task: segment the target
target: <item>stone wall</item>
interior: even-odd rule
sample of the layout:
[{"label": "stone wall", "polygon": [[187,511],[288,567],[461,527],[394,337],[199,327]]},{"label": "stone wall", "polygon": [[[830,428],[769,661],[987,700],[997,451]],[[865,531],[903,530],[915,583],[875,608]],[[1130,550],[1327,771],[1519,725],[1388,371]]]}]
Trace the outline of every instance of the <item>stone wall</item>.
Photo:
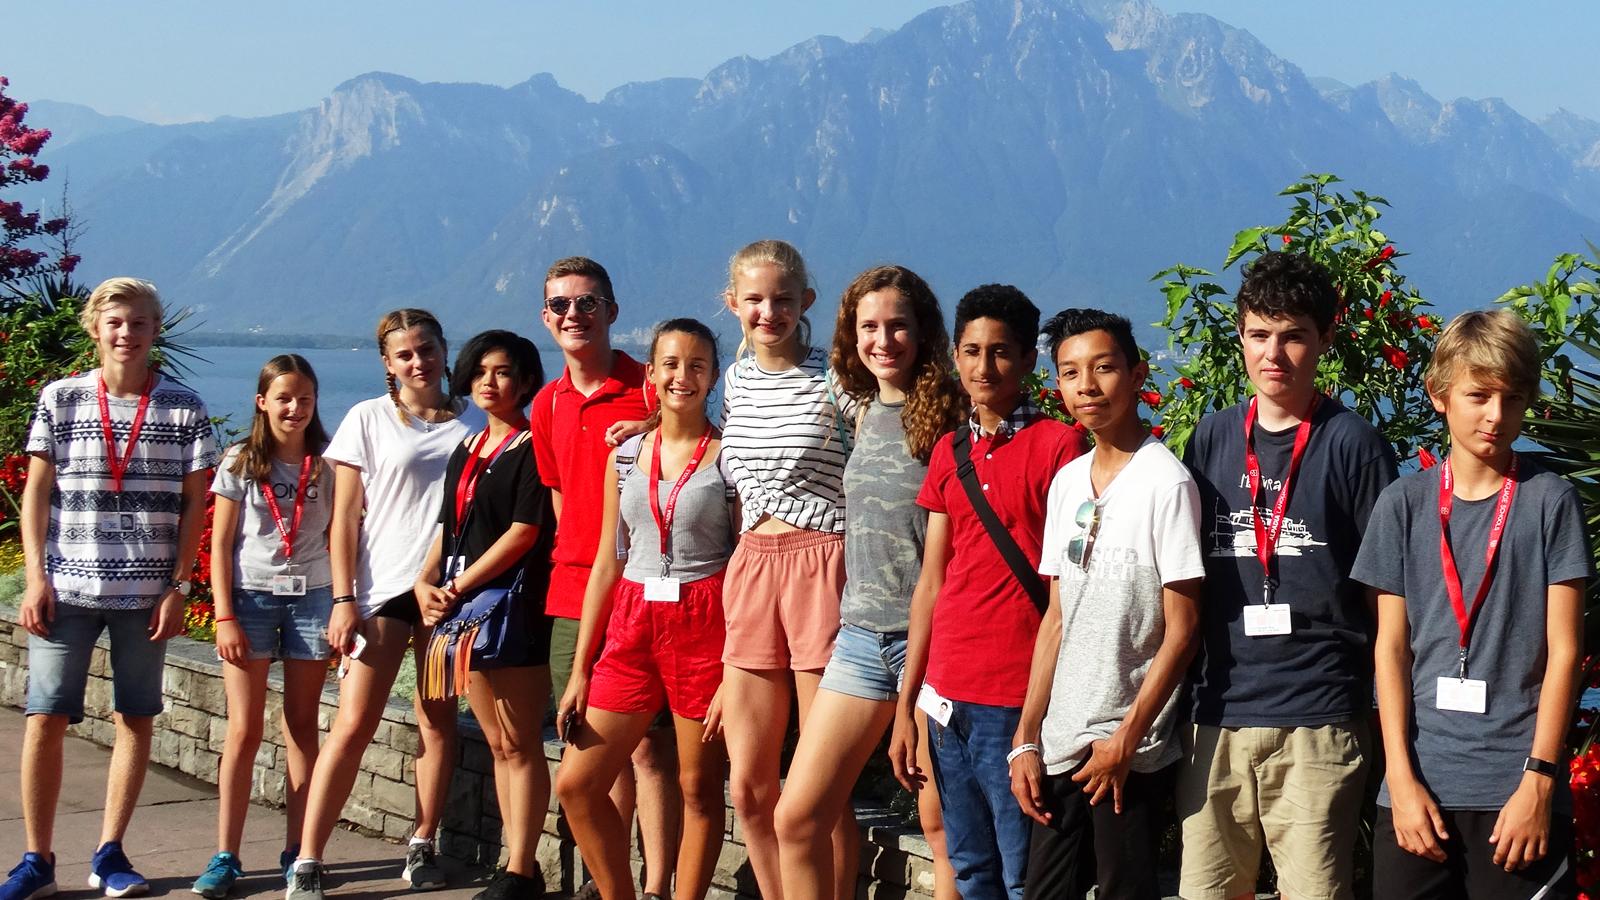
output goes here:
[{"label": "stone wall", "polygon": [[[166,710],[155,722],[153,761],[214,785],[226,731],[226,702],[219,662],[212,645],[178,637],[169,644],[165,680]],[[419,744],[411,705],[391,700],[363,761],[352,795],[342,811],[343,820],[358,830],[396,840],[409,836],[415,808],[413,758]],[[458,763],[440,845],[443,853],[491,865],[499,857],[499,824],[489,751],[472,717],[463,715]],[[906,825],[903,817],[883,809],[857,808],[863,834],[860,896],[887,899],[932,897],[933,878],[928,848],[914,825]],[[254,801],[281,806],[285,789],[285,759],[276,717],[282,701],[282,683],[276,668],[269,679],[268,723],[254,769],[252,791]],[[71,727],[71,733],[108,747],[114,738],[107,643],[103,638],[92,657],[83,723]],[[0,703],[19,708],[25,705],[27,634],[15,624],[15,610],[0,607]],[[552,801],[539,851],[548,886],[570,891],[582,880],[580,858]],[[741,840],[741,828],[729,809],[729,829],[710,896],[716,900],[758,896]],[[336,683],[331,681],[322,696],[319,723],[326,730],[338,703]],[[547,732],[544,749],[553,773],[562,746]]]}]

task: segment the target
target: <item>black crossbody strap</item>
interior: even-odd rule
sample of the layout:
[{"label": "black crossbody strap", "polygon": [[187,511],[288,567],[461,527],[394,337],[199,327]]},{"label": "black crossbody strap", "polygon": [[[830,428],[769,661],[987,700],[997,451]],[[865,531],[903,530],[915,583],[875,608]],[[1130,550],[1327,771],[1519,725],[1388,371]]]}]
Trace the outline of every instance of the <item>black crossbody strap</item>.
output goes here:
[{"label": "black crossbody strap", "polygon": [[1041,615],[1048,609],[1048,586],[1029,562],[1025,554],[1012,535],[1005,527],[985,497],[977,478],[971,456],[971,442],[969,425],[962,423],[957,425],[952,437],[952,449],[956,462],[956,473],[974,510],[1000,554]]}]

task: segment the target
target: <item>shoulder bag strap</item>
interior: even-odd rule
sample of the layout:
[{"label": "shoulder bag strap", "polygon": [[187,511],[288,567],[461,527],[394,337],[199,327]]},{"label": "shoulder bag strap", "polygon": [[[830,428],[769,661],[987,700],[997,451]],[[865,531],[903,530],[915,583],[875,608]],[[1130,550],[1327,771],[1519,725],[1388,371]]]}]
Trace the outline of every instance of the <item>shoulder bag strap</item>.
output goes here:
[{"label": "shoulder bag strap", "polygon": [[955,457],[957,475],[969,500],[990,538],[1017,580],[1041,615],[1048,609],[1048,587],[1029,562],[1025,554],[1012,535],[1005,527],[985,497],[977,478],[971,455],[971,442],[969,425],[960,422],[952,436],[952,451]]}]

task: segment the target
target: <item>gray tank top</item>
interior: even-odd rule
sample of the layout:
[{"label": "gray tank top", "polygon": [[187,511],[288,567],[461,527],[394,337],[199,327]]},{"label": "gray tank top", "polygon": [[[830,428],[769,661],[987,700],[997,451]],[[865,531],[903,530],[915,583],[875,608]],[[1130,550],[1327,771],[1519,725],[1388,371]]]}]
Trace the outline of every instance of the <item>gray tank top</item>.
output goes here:
[{"label": "gray tank top", "polygon": [[[709,577],[724,569],[733,550],[733,523],[731,504],[736,494],[719,452],[715,458],[705,458],[679,494],[676,504],[670,544],[672,563],[668,574],[687,582]],[[623,577],[636,582],[662,575],[659,530],[651,510],[648,486],[650,459],[636,459],[643,439],[641,434],[619,446],[616,457],[620,488],[619,517],[619,556],[627,556]],[[660,482],[659,495],[664,508],[676,479]]]}]

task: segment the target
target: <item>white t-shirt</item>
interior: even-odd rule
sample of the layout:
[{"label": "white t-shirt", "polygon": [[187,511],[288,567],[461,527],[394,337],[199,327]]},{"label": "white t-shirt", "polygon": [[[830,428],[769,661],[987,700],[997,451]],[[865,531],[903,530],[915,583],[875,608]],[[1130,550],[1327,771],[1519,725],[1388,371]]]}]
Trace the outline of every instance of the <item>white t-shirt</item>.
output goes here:
[{"label": "white t-shirt", "polygon": [[366,508],[361,530],[355,592],[363,617],[369,617],[387,601],[412,589],[437,530],[446,467],[456,445],[487,424],[482,411],[470,403],[458,419],[427,427],[413,415],[403,424],[390,397],[384,396],[360,402],[347,413],[323,455],[328,461],[361,469]]},{"label": "white t-shirt", "polygon": [[[1088,558],[1088,572],[1067,559],[1068,543],[1085,532],[1075,523],[1079,507],[1094,498],[1090,477],[1095,452],[1078,457],[1056,474],[1049,491],[1039,572],[1058,578],[1062,617],[1062,635],[1048,709],[1042,726],[1042,755],[1047,774],[1063,774],[1085,758],[1093,741],[1108,738],[1121,723],[1136,697],[1165,635],[1162,586],[1203,576],[1198,489],[1187,469],[1159,441],[1149,437],[1098,499],[1100,520]],[[1137,749],[1131,768],[1139,772],[1154,772],[1177,760],[1181,751],[1173,733],[1178,691],[1176,687]]]},{"label": "white t-shirt", "polygon": [[[97,609],[148,609],[166,592],[173,573],[185,476],[215,466],[217,457],[212,427],[200,397],[168,376],[158,376],[119,494],[113,488],[98,399],[99,368],[51,383],[42,390],[24,450],[44,457],[52,463],[55,477],[44,549],[44,565],[59,603]],[[126,455],[138,399],[107,397],[117,457]]]}]

